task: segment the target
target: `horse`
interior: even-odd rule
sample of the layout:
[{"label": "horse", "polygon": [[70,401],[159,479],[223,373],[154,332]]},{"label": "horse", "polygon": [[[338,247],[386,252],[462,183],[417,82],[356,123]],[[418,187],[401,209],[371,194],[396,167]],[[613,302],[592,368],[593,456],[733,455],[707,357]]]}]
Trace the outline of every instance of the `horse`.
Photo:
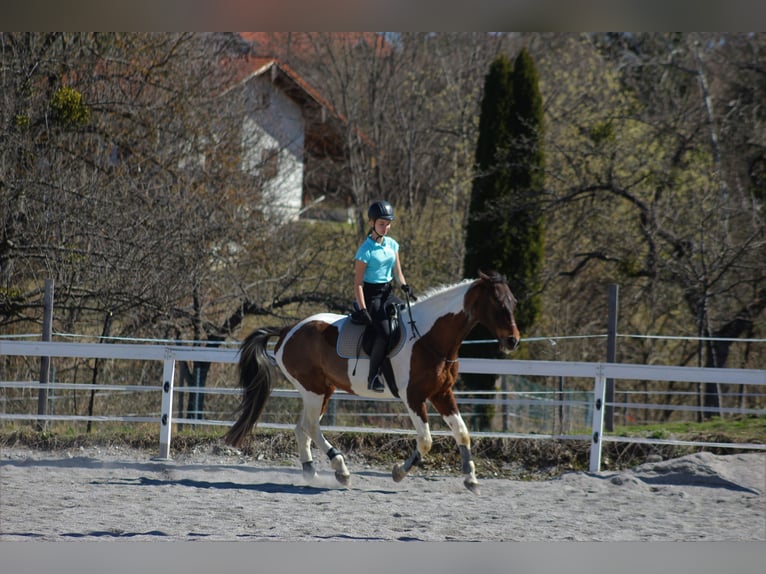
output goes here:
[{"label": "horse", "polygon": [[[404,403],[417,434],[415,450],[404,462],[395,464],[392,471],[393,481],[400,482],[429,452],[433,444],[428,421],[426,401],[430,402],[450,428],[460,452],[463,483],[471,492],[479,493],[469,434],[452,391],[458,372],[458,350],[465,337],[478,324],[482,324],[497,338],[500,350],[507,354],[518,346],[520,335],[514,317],[516,301],[504,276],[494,272],[480,272],[478,278],[431,290],[408,306],[410,328],[403,346],[390,360],[399,397]],[[319,425],[332,394],[337,390],[369,398],[391,397],[394,393],[390,387],[382,394],[367,389],[368,358],[350,358],[341,356],[337,349],[339,334],[349,316],[320,312],[290,326],[255,329],[240,344],[239,381],[243,390],[238,419],[223,438],[226,443],[237,448],[241,446],[260,417],[271,391],[275,364],[301,394],[302,409],[294,430],[304,479],[310,483],[317,475],[311,448],[312,442],[325,453],[339,483],[347,487],[351,476],[342,453],[326,440]],[[267,351],[268,340],[277,336],[272,358]]]}]

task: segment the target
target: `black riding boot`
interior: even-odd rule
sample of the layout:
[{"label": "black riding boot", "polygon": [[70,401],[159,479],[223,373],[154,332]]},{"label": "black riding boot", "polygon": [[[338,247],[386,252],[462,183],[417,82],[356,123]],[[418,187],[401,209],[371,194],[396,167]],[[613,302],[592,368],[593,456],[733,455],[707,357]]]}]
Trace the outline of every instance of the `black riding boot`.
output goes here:
[{"label": "black riding boot", "polygon": [[377,336],[370,354],[370,368],[368,376],[368,389],[380,393],[384,392],[385,388],[384,377],[380,371],[380,367],[382,363],[385,353],[386,342]]}]

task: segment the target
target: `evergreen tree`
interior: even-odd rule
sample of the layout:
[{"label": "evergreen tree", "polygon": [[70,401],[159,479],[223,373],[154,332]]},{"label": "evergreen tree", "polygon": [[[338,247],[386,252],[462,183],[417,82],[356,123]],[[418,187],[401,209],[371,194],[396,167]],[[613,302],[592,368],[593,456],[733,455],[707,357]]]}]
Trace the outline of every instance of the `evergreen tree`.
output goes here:
[{"label": "evergreen tree", "polygon": [[506,56],[499,56],[492,64],[485,79],[475,159],[475,175],[472,189],[465,243],[464,274],[468,277],[476,277],[480,269],[502,271],[502,257],[497,245],[498,235],[497,231],[502,223],[502,216],[498,208],[510,187],[510,175],[505,161],[499,161],[509,151],[511,139],[511,123],[513,93],[512,64]]},{"label": "evergreen tree", "polygon": [[544,185],[543,115],[542,98],[539,91],[537,72],[533,61],[526,49],[522,49],[515,61],[513,77],[513,112],[511,116],[511,138],[509,164],[511,188],[507,196],[512,204],[507,206],[501,232],[504,243],[503,255],[505,264],[502,271],[508,275],[510,287],[520,302],[516,314],[517,323],[522,331],[530,329],[540,314],[541,273],[544,255],[543,248],[544,232],[541,201]]},{"label": "evergreen tree", "polygon": [[476,155],[476,174],[472,191],[469,217],[466,230],[466,253],[464,261],[464,275],[474,278],[480,269],[493,269],[507,275],[512,290],[520,302],[517,311],[517,321],[521,330],[530,329],[539,314],[540,273],[543,257],[543,229],[541,199],[544,181],[544,155],[542,147],[543,113],[536,69],[528,52],[523,48],[512,66],[504,55],[494,61],[486,78],[481,113]]},{"label": "evergreen tree", "polygon": [[[464,274],[469,277],[476,277],[479,270],[495,270],[507,276],[511,289],[519,301],[515,316],[522,332],[531,327],[540,311],[540,273],[543,255],[543,233],[540,198],[543,187],[544,163],[542,144],[543,112],[535,66],[528,52],[522,49],[512,66],[507,57],[501,55],[492,64],[485,80],[476,153],[476,175],[473,185],[466,234],[466,253],[464,261]],[[496,357],[499,352],[495,343],[469,344],[463,348],[463,356]],[[493,390],[496,377],[486,375],[463,376],[464,383],[472,389]],[[493,337],[480,325],[467,338],[475,340],[487,340]],[[482,415],[474,423],[487,425],[493,414],[490,406],[476,410]]]}]

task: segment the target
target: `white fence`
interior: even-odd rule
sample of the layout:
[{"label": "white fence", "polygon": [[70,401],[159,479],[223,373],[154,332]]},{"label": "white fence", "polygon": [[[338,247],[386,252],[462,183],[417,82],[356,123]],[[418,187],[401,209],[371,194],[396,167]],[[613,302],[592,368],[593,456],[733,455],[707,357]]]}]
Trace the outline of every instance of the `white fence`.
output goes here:
[{"label": "white fence", "polygon": [[[766,445],[675,441],[632,437],[608,436],[604,434],[604,419],[606,380],[672,381],[766,386],[766,370],[746,369],[713,369],[686,367],[607,363],[475,359],[464,358],[460,362],[460,371],[466,373],[584,378],[593,380],[591,435],[526,435],[503,433],[498,435],[517,438],[554,439],[562,438],[591,441],[590,472],[599,472],[601,465],[602,445],[605,441],[721,447],[760,450],[766,450]],[[76,388],[90,390],[162,390],[160,417],[130,417],[133,422],[160,422],[159,458],[169,458],[173,420],[172,413],[176,361],[183,360],[216,363],[237,363],[239,350],[159,345],[41,342],[0,340],[0,355],[162,361],[164,365],[162,382],[158,387],[111,385],[12,383],[0,383],[0,388]],[[0,414],[0,419],[21,420],[86,420],[103,421],[104,417],[89,417],[66,415],[39,415],[35,413]],[[408,432],[403,430],[385,429],[332,427],[328,430],[351,430],[361,432]],[[238,389],[205,389],[205,392],[219,392],[240,393]],[[751,409],[748,413],[763,415],[766,411]],[[183,422],[211,424],[211,421],[187,421]],[[288,426],[272,424],[274,429]],[[473,433],[481,437],[489,433]],[[217,424],[231,424],[229,420]]]}]

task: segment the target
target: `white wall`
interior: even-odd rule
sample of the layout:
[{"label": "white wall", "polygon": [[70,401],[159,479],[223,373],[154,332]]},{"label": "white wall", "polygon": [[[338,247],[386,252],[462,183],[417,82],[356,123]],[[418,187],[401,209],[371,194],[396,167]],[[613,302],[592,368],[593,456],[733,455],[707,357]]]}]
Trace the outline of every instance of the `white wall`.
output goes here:
[{"label": "white wall", "polygon": [[300,107],[272,84],[268,73],[252,79],[244,85],[247,112],[243,122],[242,139],[242,169],[256,177],[264,175],[264,154],[277,153],[277,175],[264,183],[264,212],[267,217],[281,221],[296,220],[302,206],[305,124]]}]

